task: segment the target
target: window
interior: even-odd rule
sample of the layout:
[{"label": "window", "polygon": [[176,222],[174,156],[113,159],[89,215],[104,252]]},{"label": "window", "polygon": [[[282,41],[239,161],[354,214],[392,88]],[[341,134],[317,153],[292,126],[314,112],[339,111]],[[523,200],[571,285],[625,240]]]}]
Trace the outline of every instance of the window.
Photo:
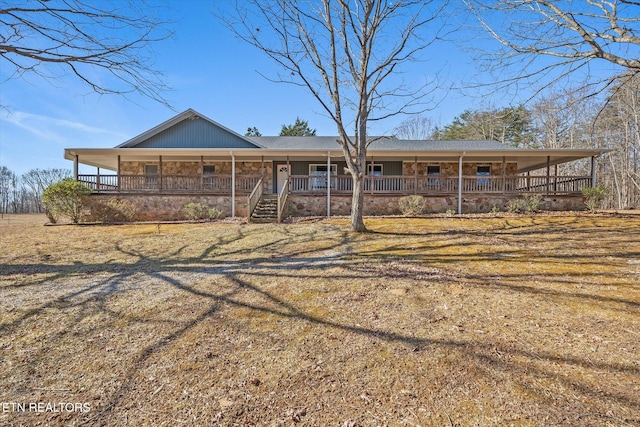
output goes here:
[{"label": "window", "polygon": [[203,165],[202,168],[203,181],[203,185],[207,187],[205,188],[213,189],[213,185],[215,180],[214,176],[215,174],[215,165]]},{"label": "window", "polygon": [[490,178],[482,178],[485,177],[489,177],[491,174],[491,166],[489,165],[478,165],[477,168],[477,174],[478,178],[477,181],[478,185],[489,185],[490,180],[488,179]]},{"label": "window", "polygon": [[427,168],[427,184],[430,188],[434,187],[438,187],[440,184],[440,179],[438,178],[440,175],[440,165],[428,165]]},{"label": "window", "polygon": [[[310,164],[309,167],[309,175],[313,177],[310,180],[310,190],[319,190],[327,188],[327,180],[326,178],[328,169],[326,164]],[[337,164],[331,164],[330,174],[334,176],[337,175]],[[335,188],[335,180],[332,180],[331,185]]]},{"label": "window", "polygon": [[158,165],[152,164],[148,164],[144,165],[144,174],[147,175],[157,175],[158,173]]},{"label": "window", "polygon": [[367,167],[367,175],[372,176],[382,176],[383,174],[383,165],[381,164],[368,164]]},{"label": "window", "polygon": [[[313,164],[309,165],[309,175],[318,176],[326,176],[327,174],[327,165],[325,164]],[[331,175],[337,175],[337,165],[335,164],[331,164]]]},{"label": "window", "polygon": [[145,164],[144,167],[144,171],[146,185],[155,186],[158,184],[158,165],[154,164]]}]

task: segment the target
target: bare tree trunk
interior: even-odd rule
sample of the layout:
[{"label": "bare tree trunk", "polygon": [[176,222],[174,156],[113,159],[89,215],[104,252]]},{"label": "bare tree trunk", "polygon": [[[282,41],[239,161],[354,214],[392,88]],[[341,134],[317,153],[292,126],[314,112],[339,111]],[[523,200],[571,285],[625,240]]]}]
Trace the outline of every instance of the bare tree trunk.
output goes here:
[{"label": "bare tree trunk", "polygon": [[353,188],[351,212],[350,229],[357,232],[364,232],[366,229],[363,219],[364,209],[364,184],[365,180],[364,175],[358,175],[360,176],[353,175],[352,179],[353,181]]}]

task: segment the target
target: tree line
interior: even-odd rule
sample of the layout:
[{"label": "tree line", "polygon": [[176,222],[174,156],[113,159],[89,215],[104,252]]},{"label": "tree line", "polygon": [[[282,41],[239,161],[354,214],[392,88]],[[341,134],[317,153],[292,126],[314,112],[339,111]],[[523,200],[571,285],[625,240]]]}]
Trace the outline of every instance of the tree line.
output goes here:
[{"label": "tree line", "polygon": [[[586,149],[599,148],[612,150],[598,158],[598,179],[609,191],[603,207],[621,209],[640,206],[640,75],[619,75],[603,98],[588,97],[579,91],[571,90],[551,92],[539,98],[529,106],[519,105],[500,108],[490,107],[466,110],[447,124],[439,124],[429,117],[421,115],[410,117],[394,129],[394,135],[399,139],[456,140],[494,140],[521,148],[562,149]],[[559,174],[573,176],[590,175],[590,160],[559,165]]]},{"label": "tree line", "polygon": [[50,185],[72,176],[71,170],[54,168],[48,169],[32,169],[22,175],[18,175],[5,166],[0,166],[0,213],[4,214],[9,213],[44,213],[44,208],[42,202],[42,195],[45,189]]}]

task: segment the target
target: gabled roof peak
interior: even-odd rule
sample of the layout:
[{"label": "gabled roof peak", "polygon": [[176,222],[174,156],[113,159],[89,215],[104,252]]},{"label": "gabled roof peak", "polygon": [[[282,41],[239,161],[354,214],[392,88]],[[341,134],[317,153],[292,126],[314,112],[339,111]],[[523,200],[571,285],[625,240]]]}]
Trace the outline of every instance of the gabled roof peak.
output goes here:
[{"label": "gabled roof peak", "polygon": [[[196,145],[191,148],[205,148],[210,141],[179,141],[177,134],[171,140],[160,141],[162,133],[168,134],[171,133],[171,129],[186,121],[195,121],[199,119],[203,119],[208,126],[196,129],[192,129],[190,133],[196,133],[200,138],[210,136],[206,134],[214,132],[219,135],[224,135],[226,140],[224,144],[229,145],[229,148],[236,148],[241,145],[244,148],[264,148],[261,144],[233,131],[191,108],[180,113],[164,122],[141,134],[115,147],[115,148],[152,147],[152,146],[168,148],[190,148],[190,143]],[[181,142],[183,145],[176,145],[177,142]]]}]

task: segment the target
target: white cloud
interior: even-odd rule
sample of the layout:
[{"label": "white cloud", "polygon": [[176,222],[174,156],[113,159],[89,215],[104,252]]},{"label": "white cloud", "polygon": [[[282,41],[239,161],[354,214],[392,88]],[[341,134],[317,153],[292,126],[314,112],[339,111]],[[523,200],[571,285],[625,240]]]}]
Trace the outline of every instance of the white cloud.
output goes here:
[{"label": "white cloud", "polygon": [[83,134],[88,138],[92,138],[96,136],[105,137],[112,137],[118,140],[123,140],[127,138],[127,135],[111,130],[91,126],[78,122],[37,114],[30,113],[19,111],[4,112],[2,119],[5,121],[23,129],[36,136],[50,142],[65,143],[69,141],[71,135],[76,137]]}]

